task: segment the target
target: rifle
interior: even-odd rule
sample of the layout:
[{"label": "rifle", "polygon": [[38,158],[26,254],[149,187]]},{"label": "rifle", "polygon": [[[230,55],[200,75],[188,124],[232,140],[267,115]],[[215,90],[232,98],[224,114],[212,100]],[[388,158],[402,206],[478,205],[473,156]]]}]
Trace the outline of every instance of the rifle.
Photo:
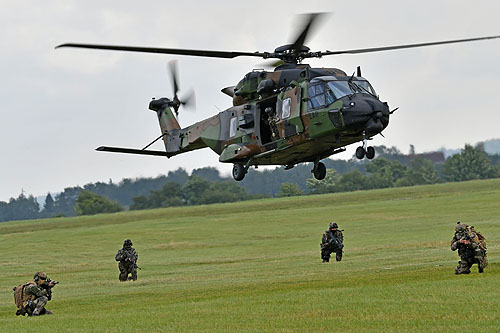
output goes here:
[{"label": "rifle", "polygon": [[338,238],[333,236],[333,234],[331,230],[328,231],[328,232],[330,236],[330,239],[328,243],[333,248],[341,250],[343,248],[343,244],[340,242]]},{"label": "rifle", "polygon": [[466,232],[457,233],[455,235],[455,237],[457,240],[459,244],[457,245],[462,246],[470,246],[471,242],[473,241],[473,237]]},{"label": "rifle", "polygon": [[51,280],[49,277],[47,280],[47,285],[49,288],[53,288],[55,285],[59,284],[59,281]]},{"label": "rifle", "polygon": [[123,249],[126,255],[125,261],[131,262],[134,266],[134,268],[141,270],[142,270],[142,268],[138,266],[135,260],[132,260],[132,254],[128,252],[124,247]]}]

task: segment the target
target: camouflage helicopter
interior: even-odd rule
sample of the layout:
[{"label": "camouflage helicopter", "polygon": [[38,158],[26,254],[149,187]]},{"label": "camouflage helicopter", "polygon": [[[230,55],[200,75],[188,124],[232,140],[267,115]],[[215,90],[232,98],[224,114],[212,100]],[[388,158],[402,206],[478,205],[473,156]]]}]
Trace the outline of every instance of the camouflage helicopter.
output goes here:
[{"label": "camouflage helicopter", "polygon": [[[102,151],[172,157],[178,154],[207,147],[218,153],[220,162],[234,164],[232,172],[233,178],[238,181],[242,180],[251,166],[268,165],[284,165],[287,170],[302,162],[313,162],[312,174],[320,181],[326,174],[326,167],[320,160],[346,150],[346,146],[358,142],[363,142],[356,150],[356,158],[374,159],[375,149],[367,144],[368,140],[381,133],[388,126],[390,116],[396,109],[390,110],[387,102],[382,102],[367,79],[362,76],[360,66],[352,76],[338,68],[314,68],[301,62],[305,59],[344,54],[356,54],[500,38],[495,36],[350,50],[312,52],[304,44],[311,29],[322,13],[307,14],[303,27],[292,43],[278,47],[272,52],[246,52],[220,51],[66,43],[55,48],[69,47],[154,53],[218,58],[253,57],[280,60],[273,71],[257,70],[247,73],[236,86],[226,87],[220,91],[232,98],[233,106],[211,117],[184,128],[180,127],[176,117],[180,106],[190,103],[189,99],[181,101],[177,95],[178,84],[175,64],[171,63],[174,98],[153,99],[148,107],[157,113],[162,135],[142,149],[101,146],[95,150]],[[166,151],[148,150],[149,146],[162,138]]]}]

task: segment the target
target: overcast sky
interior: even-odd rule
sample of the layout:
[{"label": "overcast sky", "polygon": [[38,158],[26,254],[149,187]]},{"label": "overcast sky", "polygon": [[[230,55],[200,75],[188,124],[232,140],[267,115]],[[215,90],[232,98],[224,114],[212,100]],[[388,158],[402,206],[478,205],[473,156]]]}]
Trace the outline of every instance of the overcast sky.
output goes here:
[{"label": "overcast sky", "polygon": [[[219,91],[224,87],[234,85],[248,72],[263,62],[256,58],[219,59],[76,49],[53,49],[56,45],[67,42],[208,49],[228,51],[273,51],[275,47],[291,42],[298,12],[333,12],[306,44],[314,51],[350,49],[496,35],[500,35],[500,1],[494,1],[278,1],[88,1],[56,1],[0,0],[0,142],[1,152],[0,175],[0,201],[18,196],[22,189],[27,193],[37,195],[62,191],[66,187],[112,179],[115,183],[124,178],[153,177],[184,166],[189,172],[194,168],[216,166],[227,175],[233,165],[219,163],[217,154],[207,148],[170,158],[124,155],[93,151],[99,145],[108,145],[141,148],[160,134],[156,114],[147,108],[152,97],[171,97],[172,89],[166,69],[169,60],[178,59],[181,94],[192,88],[196,91],[197,112],[182,112],[179,120],[182,128],[231,106],[231,99]],[[396,146],[405,153],[413,143],[418,153],[443,148],[460,148],[466,144],[499,137],[500,44],[499,40],[366,54],[333,56],[307,62],[316,67],[338,67],[350,74],[361,64],[363,74],[372,84],[382,100],[399,109],[392,117],[383,137],[377,136],[370,144]],[[352,144],[340,158],[350,158],[357,146]],[[163,149],[160,142],[152,149]]]}]

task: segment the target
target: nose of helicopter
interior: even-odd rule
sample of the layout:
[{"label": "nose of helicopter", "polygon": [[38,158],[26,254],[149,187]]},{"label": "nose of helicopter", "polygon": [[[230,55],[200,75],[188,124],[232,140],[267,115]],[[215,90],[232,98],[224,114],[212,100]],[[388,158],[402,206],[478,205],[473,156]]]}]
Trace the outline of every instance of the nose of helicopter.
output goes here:
[{"label": "nose of helicopter", "polygon": [[354,131],[362,131],[364,130],[367,135],[372,136],[381,132],[386,128],[389,122],[389,108],[387,104],[372,96],[365,94],[357,94],[350,97],[344,97],[344,105],[341,111],[345,126]]}]

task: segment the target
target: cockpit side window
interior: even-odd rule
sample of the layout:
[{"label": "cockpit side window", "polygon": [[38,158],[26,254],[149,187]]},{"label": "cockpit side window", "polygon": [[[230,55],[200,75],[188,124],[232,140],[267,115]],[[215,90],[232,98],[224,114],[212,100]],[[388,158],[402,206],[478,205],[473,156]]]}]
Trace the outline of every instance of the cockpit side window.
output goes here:
[{"label": "cockpit side window", "polygon": [[230,119],[230,132],[229,136],[232,138],[232,137],[236,136],[237,130],[237,119],[238,118],[234,117]]},{"label": "cockpit side window", "polygon": [[282,113],[281,115],[282,119],[286,119],[290,117],[291,105],[291,98],[287,98],[283,100],[282,107]]},{"label": "cockpit side window", "polygon": [[324,107],[326,104],[325,87],[324,83],[320,83],[312,85],[309,88],[309,109],[314,109],[322,107]]}]

